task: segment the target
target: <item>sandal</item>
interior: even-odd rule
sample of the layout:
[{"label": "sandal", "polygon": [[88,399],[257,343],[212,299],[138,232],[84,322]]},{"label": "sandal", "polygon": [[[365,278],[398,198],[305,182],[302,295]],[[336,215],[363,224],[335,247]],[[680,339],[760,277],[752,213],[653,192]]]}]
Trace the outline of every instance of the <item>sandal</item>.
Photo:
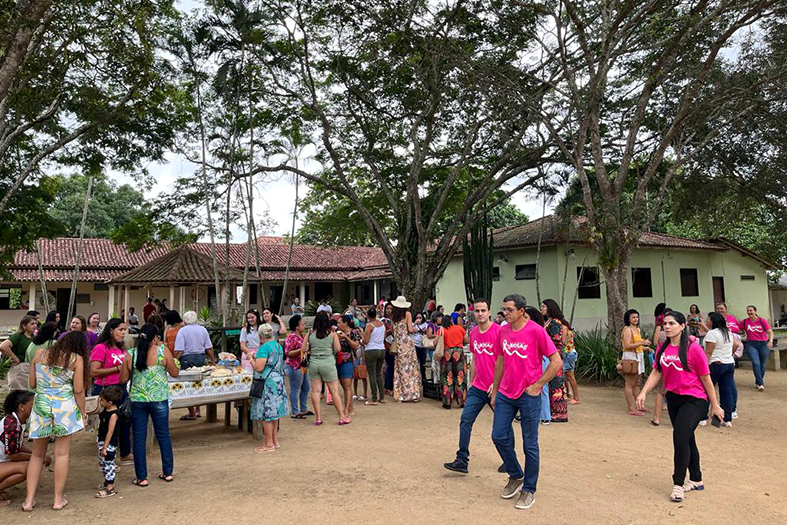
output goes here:
[{"label": "sandal", "polygon": [[320,419],[317,419],[315,423],[316,426],[321,426],[323,423],[324,422]]},{"label": "sandal", "polygon": [[132,480],[132,484],[141,488],[147,488],[148,486],[148,482],[146,479],[140,480],[136,478]]},{"label": "sandal", "polygon": [[340,419],[337,424],[341,426],[349,424],[352,422],[351,418],[347,417],[348,418]]},{"label": "sandal", "polygon": [[196,419],[196,417],[195,416],[185,415],[179,418],[180,421],[195,421]]},{"label": "sandal", "polygon": [[703,481],[695,482],[690,480],[688,483],[684,484],[683,488],[684,492],[695,491],[701,491],[705,489]]},{"label": "sandal", "polygon": [[366,401],[364,404],[367,406],[377,406],[379,403],[375,401]]},{"label": "sandal", "polygon": [[657,427],[660,426],[660,423],[656,422],[652,419],[651,418],[650,422],[652,425]]},{"label": "sandal", "polygon": [[315,415],[315,413],[311,411],[308,411],[303,414],[305,416],[311,416]]},{"label": "sandal", "polygon": [[56,507],[53,505],[52,509],[56,511],[59,511],[64,509],[69,503],[65,498],[62,498],[62,504],[58,507]]},{"label": "sandal", "polygon": [[670,501],[678,503],[683,502],[684,498],[684,488],[680,486],[676,485],[672,488],[672,492],[670,496]]},{"label": "sandal", "polygon": [[165,482],[170,483],[174,481],[174,477],[170,474],[171,475],[165,475],[162,473],[161,472],[158,476],[159,479],[165,481]]},{"label": "sandal", "polygon": [[101,499],[113,496],[117,494],[117,492],[114,488],[110,489],[104,488],[99,491],[99,492],[95,494],[95,497]]},{"label": "sandal", "polygon": [[275,452],[276,448],[274,447],[270,448],[264,447],[262,444],[254,449],[255,452],[261,454]]}]

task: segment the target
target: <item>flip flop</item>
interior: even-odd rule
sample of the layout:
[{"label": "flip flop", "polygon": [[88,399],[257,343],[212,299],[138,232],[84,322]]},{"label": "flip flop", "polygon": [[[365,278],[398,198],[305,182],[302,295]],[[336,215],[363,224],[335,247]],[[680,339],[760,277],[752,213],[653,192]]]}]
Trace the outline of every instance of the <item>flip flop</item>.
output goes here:
[{"label": "flip flop", "polygon": [[311,416],[315,415],[315,413],[311,411],[308,411],[302,415],[307,416]]},{"label": "flip flop", "polygon": [[317,427],[318,426],[320,426],[324,423],[323,422],[321,419],[317,419],[315,423]]},{"label": "flip flop", "polygon": [[159,479],[169,483],[173,482],[174,480],[173,476],[171,474],[166,476],[162,473],[161,472],[158,476]]},{"label": "flip flop", "polygon": [[379,403],[375,401],[366,401],[364,404],[367,406],[377,406]]},{"label": "flip flop", "polygon": [[657,427],[660,426],[660,423],[658,423],[651,419],[650,422],[652,425]]},{"label": "flip flop", "polygon": [[149,484],[147,480],[140,480],[136,478],[132,480],[132,484],[141,488],[147,488]]},{"label": "flip flop", "polygon": [[196,420],[196,417],[188,415],[185,415],[181,417],[178,419],[181,421],[192,421]]},{"label": "flip flop", "polygon": [[58,511],[62,510],[70,503],[64,498],[62,498],[62,505],[59,507],[55,507],[53,504],[52,508],[53,510]]},{"label": "flip flop", "polygon": [[277,451],[275,447],[271,448],[267,448],[263,446],[258,446],[253,450],[257,453],[262,454],[274,452]]}]

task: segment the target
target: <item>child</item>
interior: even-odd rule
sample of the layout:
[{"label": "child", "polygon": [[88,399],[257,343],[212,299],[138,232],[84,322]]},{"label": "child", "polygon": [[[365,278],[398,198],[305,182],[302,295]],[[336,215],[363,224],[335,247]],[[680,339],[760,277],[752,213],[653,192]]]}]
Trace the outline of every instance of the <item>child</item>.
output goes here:
[{"label": "child", "polygon": [[104,478],[103,484],[99,486],[100,491],[96,494],[96,498],[106,498],[117,494],[114,485],[116,468],[115,459],[119,433],[115,431],[118,426],[118,404],[122,398],[122,391],[119,385],[111,385],[103,388],[100,394],[99,403],[104,410],[99,413],[99,425],[97,437],[97,445],[99,452],[99,465]]}]

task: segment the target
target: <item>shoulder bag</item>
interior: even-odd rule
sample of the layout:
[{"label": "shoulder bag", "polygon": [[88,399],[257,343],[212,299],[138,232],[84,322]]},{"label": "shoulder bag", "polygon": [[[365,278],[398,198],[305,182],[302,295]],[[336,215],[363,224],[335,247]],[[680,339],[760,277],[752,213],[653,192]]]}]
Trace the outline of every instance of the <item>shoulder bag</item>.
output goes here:
[{"label": "shoulder bag", "polygon": [[251,385],[250,390],[250,397],[260,399],[263,397],[265,388],[265,382],[272,372],[274,366],[268,367],[268,374],[260,378],[254,378]]},{"label": "shoulder bag", "polygon": [[435,344],[434,349],[433,360],[442,360],[444,353],[444,330],[441,328],[438,333],[437,341]]},{"label": "shoulder bag", "polygon": [[128,396],[118,409],[119,420],[127,423],[131,421],[132,408],[131,391],[133,380],[135,362],[137,357],[136,349],[135,348],[132,354],[131,366],[132,368],[129,379],[128,392]]}]

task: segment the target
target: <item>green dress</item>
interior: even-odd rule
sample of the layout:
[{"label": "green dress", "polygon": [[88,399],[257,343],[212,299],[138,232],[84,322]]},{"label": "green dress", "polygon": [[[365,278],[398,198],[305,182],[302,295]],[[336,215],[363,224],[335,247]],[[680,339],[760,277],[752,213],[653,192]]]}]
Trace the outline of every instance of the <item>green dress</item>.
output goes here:
[{"label": "green dress", "polygon": [[260,372],[254,372],[254,379],[265,379],[265,386],[262,398],[252,398],[251,415],[252,420],[275,421],[288,415],[288,406],[283,367],[284,363],[283,349],[277,341],[269,341],[260,347],[257,351],[255,358],[266,358],[265,368]]},{"label": "green dress", "polygon": [[157,359],[155,364],[140,372],[136,367],[136,348],[129,351],[132,356],[133,377],[132,379],[129,396],[132,402],[156,402],[167,401],[169,398],[169,389],[166,369],[164,365],[165,360],[164,345],[162,344],[157,349]]},{"label": "green dress", "polygon": [[[29,436],[33,439],[68,436],[84,429],[83,417],[75,399],[73,385],[74,371],[67,367],[49,367],[45,362],[47,355],[46,351],[41,357],[42,361],[35,365],[36,383],[35,396],[33,410],[28,421]],[[70,366],[74,363],[77,357],[72,355]]]}]

